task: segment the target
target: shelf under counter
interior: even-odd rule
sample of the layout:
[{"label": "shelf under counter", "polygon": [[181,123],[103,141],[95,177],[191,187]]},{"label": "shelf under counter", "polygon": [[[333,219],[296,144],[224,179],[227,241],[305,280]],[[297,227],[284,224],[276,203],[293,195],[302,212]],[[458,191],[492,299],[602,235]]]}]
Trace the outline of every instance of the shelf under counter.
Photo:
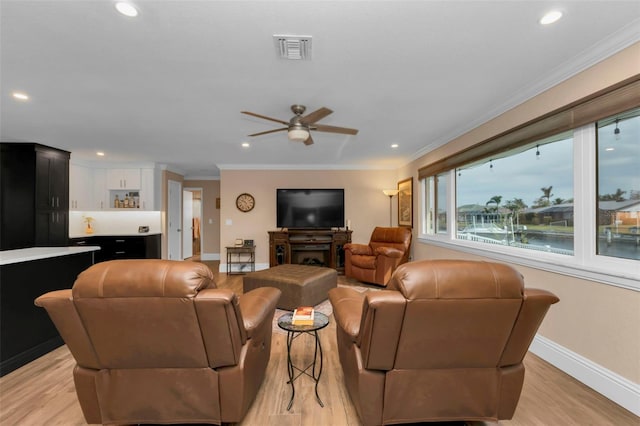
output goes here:
[{"label": "shelf under counter", "polygon": [[70,239],[70,244],[77,246],[98,246],[102,249],[96,254],[96,263],[104,261],[122,259],[161,259],[161,233],[156,233],[148,234],[144,234],[126,235],[93,235]]}]

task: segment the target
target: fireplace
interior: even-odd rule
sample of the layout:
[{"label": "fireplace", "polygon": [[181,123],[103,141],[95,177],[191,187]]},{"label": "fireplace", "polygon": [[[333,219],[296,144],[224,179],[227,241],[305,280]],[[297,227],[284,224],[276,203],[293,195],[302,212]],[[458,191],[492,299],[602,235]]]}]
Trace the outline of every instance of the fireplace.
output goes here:
[{"label": "fireplace", "polygon": [[315,266],[328,266],[330,263],[330,252],[331,248],[330,244],[315,244],[311,245],[297,244],[291,244],[291,263],[296,264]]}]

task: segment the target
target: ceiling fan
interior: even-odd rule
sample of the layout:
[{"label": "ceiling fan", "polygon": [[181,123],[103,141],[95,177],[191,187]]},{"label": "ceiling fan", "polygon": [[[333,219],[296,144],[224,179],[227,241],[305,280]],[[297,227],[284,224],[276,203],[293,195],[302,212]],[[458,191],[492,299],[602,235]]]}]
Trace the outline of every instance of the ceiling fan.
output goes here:
[{"label": "ceiling fan", "polygon": [[288,126],[280,128],[252,134],[247,136],[257,136],[286,130],[290,140],[303,142],[306,146],[314,143],[310,133],[311,130],[325,132],[355,135],[359,132],[356,129],[318,124],[316,123],[333,112],[333,111],[327,108],[323,107],[313,112],[303,116],[306,107],[302,105],[292,105],[291,109],[295,115],[288,122],[283,120],[277,119],[246,111],[241,111],[241,113],[268,120]]}]

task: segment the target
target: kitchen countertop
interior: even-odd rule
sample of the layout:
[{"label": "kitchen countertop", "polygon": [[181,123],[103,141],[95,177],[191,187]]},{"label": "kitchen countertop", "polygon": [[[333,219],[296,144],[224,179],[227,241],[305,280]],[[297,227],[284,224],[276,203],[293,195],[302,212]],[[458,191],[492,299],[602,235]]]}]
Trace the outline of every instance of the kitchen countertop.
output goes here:
[{"label": "kitchen countertop", "polygon": [[108,233],[78,234],[70,235],[69,238],[72,239],[84,238],[99,237],[127,237],[142,236],[146,236],[161,235],[161,232],[149,232],[147,233]]},{"label": "kitchen countertop", "polygon": [[73,246],[71,247],[37,247],[2,251],[0,251],[0,266],[5,265],[42,259],[55,257],[72,255],[82,253],[100,250],[100,247],[96,246]]}]

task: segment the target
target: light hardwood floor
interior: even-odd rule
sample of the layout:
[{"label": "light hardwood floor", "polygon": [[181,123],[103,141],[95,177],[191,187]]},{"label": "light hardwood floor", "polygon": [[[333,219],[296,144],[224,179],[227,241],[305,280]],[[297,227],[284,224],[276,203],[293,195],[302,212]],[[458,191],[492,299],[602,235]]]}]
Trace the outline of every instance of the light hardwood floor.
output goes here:
[{"label": "light hardwood floor", "polygon": [[[251,408],[239,426],[361,425],[345,388],[336,348],[335,324],[331,318],[330,325],[319,333],[324,353],[324,367],[318,391],[324,403],[324,409],[316,403],[312,379],[301,377],[296,382],[296,394],[291,411],[286,410],[290,395],[290,388],[287,384],[286,353],[286,334],[274,331],[271,357],[265,380]],[[514,419],[497,423],[510,426],[553,425],[610,425],[623,426],[640,425],[640,419],[529,352],[525,359],[526,373],[523,391]],[[63,346],[0,379],[0,425],[29,425],[86,425],[76,397],[71,371],[75,363],[67,348]],[[294,345],[294,362],[302,363],[313,356],[313,343],[310,336],[302,336]],[[218,285],[242,293],[242,277],[219,274]],[[488,426],[494,423],[468,422],[469,426]],[[217,262],[206,262],[213,271],[217,271]],[[349,284],[350,280],[340,277],[340,283]]]}]

